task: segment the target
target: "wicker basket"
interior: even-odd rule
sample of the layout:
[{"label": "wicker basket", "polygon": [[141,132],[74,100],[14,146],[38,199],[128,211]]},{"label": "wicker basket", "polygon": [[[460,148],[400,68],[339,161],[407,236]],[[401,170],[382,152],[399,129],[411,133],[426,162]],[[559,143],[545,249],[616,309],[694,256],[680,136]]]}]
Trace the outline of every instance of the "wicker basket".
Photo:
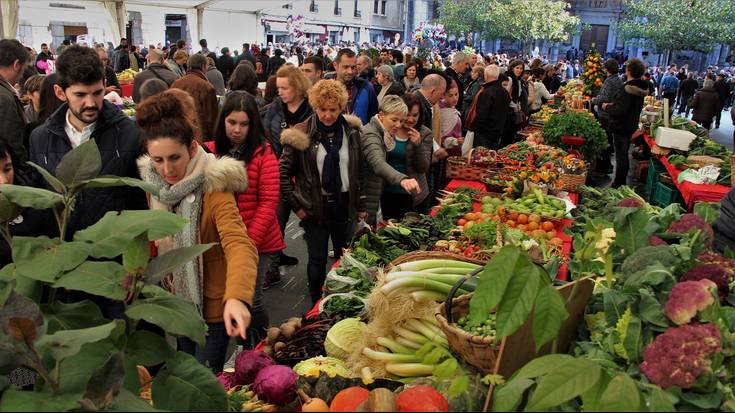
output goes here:
[{"label": "wicker basket", "polygon": [[414,251],[403,255],[395,259],[385,267],[385,272],[389,271],[393,267],[404,263],[427,259],[449,259],[457,261],[461,261],[481,265],[485,265],[487,261],[458,254],[442,251]]},{"label": "wicker basket", "polygon": [[480,165],[472,164],[471,161],[473,152],[478,148],[471,149],[466,157],[455,156],[447,158],[447,168],[446,173],[448,178],[483,182],[489,171],[489,165]]},{"label": "wicker basket", "polygon": [[669,186],[674,186],[674,182],[672,178],[668,173],[669,172],[664,172],[659,175],[659,181]]},{"label": "wicker basket", "polygon": [[[482,371],[485,374],[491,374],[496,367],[500,352],[500,345],[493,344],[495,340],[493,337],[481,336],[475,336],[453,324],[446,318],[445,302],[437,307],[436,317],[442,330],[446,336],[450,347],[453,352],[460,356],[462,360]],[[469,313],[469,305],[472,294],[466,294],[452,300],[452,321],[456,320]]]},{"label": "wicker basket", "polygon": [[577,192],[578,189],[585,184],[587,177],[587,172],[580,174],[568,174],[564,173],[560,174],[555,182],[555,188],[560,191]]}]

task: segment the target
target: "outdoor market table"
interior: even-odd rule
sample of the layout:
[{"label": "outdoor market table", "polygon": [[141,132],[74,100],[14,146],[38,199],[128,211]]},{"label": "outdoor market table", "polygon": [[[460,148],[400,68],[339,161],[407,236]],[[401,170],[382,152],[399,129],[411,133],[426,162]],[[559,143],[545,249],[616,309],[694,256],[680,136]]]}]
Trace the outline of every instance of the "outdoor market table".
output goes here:
[{"label": "outdoor market table", "polygon": [[[652,154],[657,160],[663,164],[686,203],[688,211],[692,211],[696,202],[720,202],[723,197],[729,192],[731,188],[725,185],[711,184],[696,184],[688,181],[678,182],[678,176],[682,172],[669,162],[667,156]],[[644,139],[649,147],[653,148],[655,141],[652,137],[643,132]]]}]

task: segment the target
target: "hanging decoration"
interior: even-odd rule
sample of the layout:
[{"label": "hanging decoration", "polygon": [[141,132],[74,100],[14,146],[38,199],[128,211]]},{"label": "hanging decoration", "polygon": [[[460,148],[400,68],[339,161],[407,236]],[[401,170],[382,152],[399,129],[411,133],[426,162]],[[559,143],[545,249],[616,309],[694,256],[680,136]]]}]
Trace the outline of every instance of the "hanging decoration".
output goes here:
[{"label": "hanging decoration", "polygon": [[287,19],[287,32],[292,38],[294,42],[301,44],[308,40],[304,32],[304,15],[299,15],[295,16],[289,15]]}]

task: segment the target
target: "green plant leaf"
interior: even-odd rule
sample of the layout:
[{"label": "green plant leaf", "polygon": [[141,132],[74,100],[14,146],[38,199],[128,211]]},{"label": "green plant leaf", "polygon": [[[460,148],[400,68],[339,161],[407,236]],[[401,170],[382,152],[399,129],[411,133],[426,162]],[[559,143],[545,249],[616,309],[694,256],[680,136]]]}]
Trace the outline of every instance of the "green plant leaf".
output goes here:
[{"label": "green plant leaf", "polygon": [[638,317],[632,316],[628,324],[627,333],[624,340],[623,345],[630,361],[638,363],[638,362],[642,361],[643,346],[642,327],[641,321]]},{"label": "green plant leaf", "polygon": [[651,386],[647,396],[649,410],[653,412],[675,412],[676,410],[675,404],[678,400],[673,396],[656,386]]},{"label": "green plant leaf", "polygon": [[32,187],[16,185],[4,184],[0,186],[0,192],[12,203],[24,208],[31,208],[41,210],[52,208],[63,203],[63,196],[48,190]]},{"label": "green plant leaf", "polygon": [[492,412],[511,412],[516,411],[522,399],[524,393],[530,386],[534,384],[534,381],[529,379],[514,379],[497,389],[493,395],[492,404]]},{"label": "green plant leaf", "polygon": [[60,330],[75,330],[98,326],[106,322],[98,306],[90,300],[84,300],[79,302],[67,304],[59,301],[55,301],[50,304],[45,304],[40,307],[47,321],[47,334],[52,334]]},{"label": "green plant leaf", "polygon": [[78,353],[83,345],[89,343],[95,343],[113,336],[118,336],[124,332],[125,324],[123,320],[116,320],[109,323],[94,327],[84,329],[72,330],[62,330],[50,335],[46,335],[40,338],[37,343],[37,347],[46,351],[56,360],[62,360]]},{"label": "green plant leaf", "polygon": [[669,323],[664,315],[662,306],[649,290],[641,289],[640,292],[639,311],[638,312],[642,320],[653,325],[661,327],[668,327]]},{"label": "green plant leaf", "polygon": [[6,196],[0,193],[0,223],[3,223],[14,220],[21,213],[21,209],[17,205],[12,203]]},{"label": "green plant leaf", "polygon": [[[75,393],[82,396],[93,373],[98,367],[104,365],[112,356],[112,355],[120,351],[108,340],[104,340],[96,343],[90,343],[83,345],[79,353],[63,360],[60,364],[59,374],[60,380],[59,384],[62,393]],[[57,374],[57,370],[55,369],[50,372],[52,377]]]},{"label": "green plant leaf", "polygon": [[35,302],[24,296],[13,291],[9,295],[4,305],[0,310],[0,326],[4,334],[19,342],[24,342],[30,345],[39,337],[44,334],[44,322],[43,315]]},{"label": "green plant leaf", "polygon": [[137,320],[144,320],[148,322],[159,326],[169,333],[178,336],[184,336],[203,346],[205,342],[206,325],[193,303],[172,295],[167,296],[159,296],[137,300],[126,309],[125,314],[132,319]]},{"label": "green plant leaf", "polygon": [[11,263],[5,266],[0,274],[0,308],[2,308],[7,300],[10,296],[14,289],[16,285],[16,280],[13,275],[8,275],[7,272],[9,268],[14,268],[14,264]]},{"label": "green plant leaf", "polygon": [[148,265],[145,272],[145,282],[151,284],[156,284],[160,282],[166,274],[170,273],[186,264],[215,245],[214,243],[209,243],[180,248],[168,252],[153,259]]},{"label": "green plant leaf", "polygon": [[634,380],[626,374],[618,374],[612,378],[606,389],[604,390],[597,406],[597,411],[618,412],[630,412],[641,411],[642,404],[640,392]]},{"label": "green plant leaf", "polygon": [[573,398],[579,396],[594,386],[600,377],[601,370],[600,367],[593,363],[582,359],[574,359],[573,362],[560,365],[546,375],[540,380],[534,393],[524,411],[538,411],[552,408],[572,399]]},{"label": "green plant leaf", "polygon": [[540,280],[537,272],[530,269],[526,271],[517,271],[515,275],[509,280],[505,293],[501,302],[498,307],[496,322],[497,338],[509,336],[515,332],[527,321],[533,307],[534,301],[538,293]]},{"label": "green plant leaf", "polygon": [[94,139],[90,139],[64,155],[57,167],[55,175],[60,181],[68,187],[72,187],[76,186],[83,181],[97,177],[101,169],[101,156]]},{"label": "green plant leaf", "polygon": [[533,333],[536,350],[537,351],[546,343],[558,337],[560,328],[569,315],[564,301],[557,289],[550,285],[540,288],[537,296],[535,302],[533,317]]},{"label": "green plant leaf", "polygon": [[123,281],[127,274],[121,265],[116,262],[110,261],[103,262],[91,261],[86,261],[74,269],[66,273],[61,275],[53,285],[54,288],[64,288],[70,290],[83,291],[87,293],[108,298],[117,301],[123,301],[126,297],[128,292],[123,286]]},{"label": "green plant leaf", "polygon": [[123,267],[127,273],[132,274],[143,273],[148,264],[150,256],[150,244],[145,234],[141,234],[129,243],[123,252]]},{"label": "green plant leaf", "polygon": [[192,356],[179,351],[155,377],[152,389],[152,397],[156,408],[174,411],[228,411],[228,404],[226,394],[223,387],[211,371],[206,367],[202,365]]},{"label": "green plant leaf", "polygon": [[139,412],[155,412],[159,411],[135,394],[124,388],[123,388],[110,407],[110,411]]},{"label": "green plant leaf", "polygon": [[147,366],[151,366],[159,364],[169,359],[175,355],[174,349],[169,346],[165,339],[157,334],[143,330],[139,330],[132,333],[128,338],[125,353],[127,358],[131,359],[137,364]]},{"label": "green plant leaf", "polygon": [[723,395],[721,391],[717,390],[706,394],[702,394],[691,392],[681,392],[681,401],[685,402],[702,409],[717,409],[721,407]]},{"label": "green plant leaf", "polygon": [[53,283],[62,272],[71,270],[78,266],[89,257],[89,245],[78,242],[60,242],[58,238],[50,239],[46,237],[13,237],[13,259],[16,265],[17,273],[28,278],[49,283]]},{"label": "green plant leaf", "polygon": [[22,391],[10,389],[4,392],[0,401],[0,411],[29,412],[49,412],[68,411],[79,407],[79,395],[75,394],[64,394],[55,396],[29,391]]},{"label": "green plant leaf", "polygon": [[35,169],[46,181],[55,191],[61,194],[66,193],[66,186],[53,175],[43,167],[30,161],[26,163]]},{"label": "green plant leaf", "polygon": [[113,258],[119,256],[133,239],[142,234],[147,234],[148,241],[157,240],[176,233],[186,225],[187,220],[169,212],[161,211],[146,210],[144,211],[123,211],[119,213],[115,211],[108,212],[95,224],[83,230],[77,232],[74,236],[74,240],[92,243],[90,255],[96,258]]},{"label": "green plant leaf", "polygon": [[106,176],[100,176],[95,178],[86,180],[79,182],[75,189],[79,191],[92,188],[103,188],[125,186],[136,187],[154,195],[158,196],[158,189],[153,185],[142,180],[128,177]]},{"label": "green plant leaf", "polygon": [[[583,411],[588,412],[602,411],[599,407],[600,400],[611,379],[610,375],[604,370],[602,370],[599,379],[595,385],[585,392],[581,394],[582,407]],[[585,358],[592,360],[586,354]],[[617,365],[613,363],[614,367],[612,367],[617,369]],[[603,364],[597,363],[603,366]]]},{"label": "green plant leaf", "polygon": [[694,205],[693,212],[702,218],[706,221],[708,225],[713,225],[720,215],[720,202],[699,202]]},{"label": "green plant leaf", "polygon": [[467,375],[463,375],[454,379],[453,379],[449,388],[447,394],[450,398],[458,396],[468,391],[469,385],[469,378]]},{"label": "green plant leaf", "polygon": [[529,379],[539,377],[545,375],[554,370],[557,366],[575,362],[575,358],[573,356],[565,354],[552,354],[533,359],[514,374],[512,379]]},{"label": "green plant leaf", "polygon": [[478,326],[486,320],[490,313],[501,301],[503,297],[509,281],[515,274],[516,267],[522,253],[520,249],[510,246],[505,246],[490,260],[483,271],[480,275],[477,287],[470,302],[470,307],[468,319],[468,327],[473,328]]},{"label": "green plant leaf", "polygon": [[110,406],[121,390],[125,373],[123,365],[123,358],[121,353],[117,352],[110,357],[107,362],[94,371],[88,382],[84,397],[92,402],[99,410],[105,410]]},{"label": "green plant leaf", "polygon": [[643,230],[646,226],[650,218],[649,214],[644,209],[626,208],[621,209],[615,220],[615,229],[616,235],[615,244],[621,248],[628,254],[629,254],[639,249],[650,245],[648,240],[651,234]]}]

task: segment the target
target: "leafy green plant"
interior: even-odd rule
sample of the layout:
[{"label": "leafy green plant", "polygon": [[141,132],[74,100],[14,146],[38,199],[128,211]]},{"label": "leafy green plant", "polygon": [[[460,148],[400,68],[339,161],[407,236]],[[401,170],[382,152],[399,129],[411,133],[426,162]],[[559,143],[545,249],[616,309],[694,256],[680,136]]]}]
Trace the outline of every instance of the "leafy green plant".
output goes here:
[{"label": "leafy green plant", "polygon": [[[10,236],[8,223],[24,208],[53,209],[60,233],[64,234],[77,197],[84,189],[130,185],[155,194],[155,189],[141,180],[98,175],[101,167],[100,153],[94,141],[90,140],[67,154],[62,160],[53,176],[38,165],[31,164],[46,180],[55,191],[10,185],[0,185],[0,231],[12,247],[13,262],[0,270],[0,375],[0,411],[133,410],[150,412],[153,408],[139,397],[138,365],[161,367],[152,384],[152,402],[158,409],[226,411],[226,394],[211,371],[188,354],[177,352],[161,336],[138,328],[142,320],[154,325],[173,337],[186,337],[201,345],[205,342],[206,324],[192,303],[177,297],[157,286],[165,275],[208,249],[212,245],[199,245],[172,251],[150,260],[149,242],[174,234],[186,226],[186,220],[170,213],[159,211],[136,211],[110,212],[94,225],[75,233],[69,242],[61,238]],[[78,292],[121,305],[127,320],[106,320],[92,299],[69,303],[58,299],[62,293]],[[32,392],[8,386],[7,374],[20,366],[38,374]]]},{"label": "leafy green plant", "polygon": [[562,143],[562,136],[566,135],[583,137],[586,141],[579,149],[587,161],[594,161],[608,146],[607,137],[605,132],[595,118],[589,113],[572,112],[566,112],[553,116],[545,125],[543,129],[544,142],[548,145],[568,150],[578,148]]}]

